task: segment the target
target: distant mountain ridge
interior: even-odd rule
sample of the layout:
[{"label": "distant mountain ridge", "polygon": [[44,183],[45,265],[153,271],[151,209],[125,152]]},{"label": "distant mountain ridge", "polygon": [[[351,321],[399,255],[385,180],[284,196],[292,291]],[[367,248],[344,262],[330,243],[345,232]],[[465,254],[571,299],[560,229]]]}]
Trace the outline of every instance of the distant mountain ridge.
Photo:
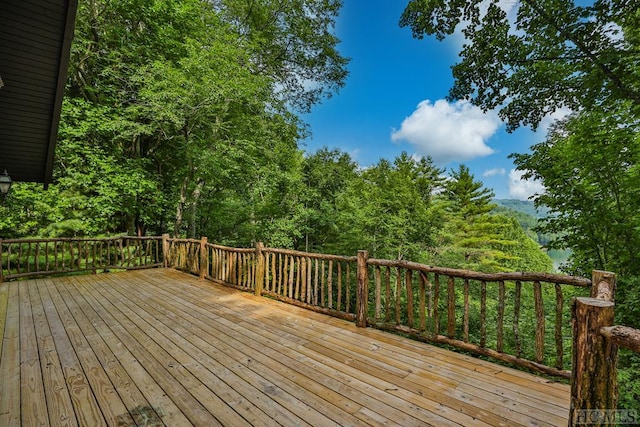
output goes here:
[{"label": "distant mountain ridge", "polygon": [[529,215],[537,219],[545,217],[548,213],[548,208],[536,208],[533,201],[528,200],[508,199],[494,199],[493,201],[496,205],[500,206],[519,212]]},{"label": "distant mountain ridge", "polygon": [[[533,230],[538,224],[538,220],[548,215],[549,209],[545,207],[537,209],[532,201],[526,201],[514,199],[494,199],[493,201],[497,206],[494,212],[514,216],[528,235],[543,247],[552,240],[556,239],[558,235],[552,234],[544,234]],[[548,250],[547,253],[554,262],[554,268],[556,272],[560,272],[561,267],[568,263],[571,253],[569,249],[563,250]]]}]

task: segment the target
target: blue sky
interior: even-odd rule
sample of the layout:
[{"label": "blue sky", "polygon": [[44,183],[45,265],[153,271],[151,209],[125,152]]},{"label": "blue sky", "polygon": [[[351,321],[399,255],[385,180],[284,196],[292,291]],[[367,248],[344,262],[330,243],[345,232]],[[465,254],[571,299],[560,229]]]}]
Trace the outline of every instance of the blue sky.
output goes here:
[{"label": "blue sky", "polygon": [[413,39],[409,28],[400,28],[398,22],[407,0],[345,0],[336,28],[336,33],[342,42],[338,47],[342,55],[351,58],[346,86],[336,95],[313,108],[312,112],[302,118],[311,126],[312,138],[303,141],[303,149],[311,154],[321,147],[338,148],[348,153],[362,166],[374,165],[382,158],[393,159],[403,151],[420,156],[432,155],[438,166],[455,170],[461,162],[467,165],[476,178],[495,191],[496,198],[514,198],[525,199],[540,187],[520,180],[508,155],[514,152],[527,152],[529,147],[544,137],[542,132],[534,133],[527,129],[520,129],[511,134],[505,132],[504,127],[495,114],[485,114],[465,102],[449,103],[445,99],[453,82],[450,67],[456,63],[462,40],[458,36],[439,43],[435,38]]}]

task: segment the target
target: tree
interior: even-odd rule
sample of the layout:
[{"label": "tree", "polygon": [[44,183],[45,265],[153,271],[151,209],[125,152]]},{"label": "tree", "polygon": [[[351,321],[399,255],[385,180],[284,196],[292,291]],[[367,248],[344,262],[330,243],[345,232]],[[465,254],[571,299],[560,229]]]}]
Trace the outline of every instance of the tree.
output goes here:
[{"label": "tree", "polygon": [[[640,243],[640,143],[637,126],[621,126],[620,122],[630,121],[633,105],[628,101],[621,102],[615,110],[597,108],[570,117],[555,127],[545,141],[534,146],[531,154],[514,155],[516,166],[527,172],[525,176],[540,180],[547,190],[535,197],[536,204],[549,207],[551,213],[544,221],[539,231],[555,234],[555,238],[547,246],[572,249],[571,262],[568,271],[576,274],[589,275],[592,269],[614,270],[619,276],[618,289],[616,297],[616,319],[620,324],[637,325],[640,318],[638,298],[640,287],[640,271],[638,250]],[[621,407],[638,408],[640,392],[637,367],[640,362],[640,356],[621,353],[620,373],[622,389],[620,403]]]},{"label": "tree", "polygon": [[551,271],[553,267],[551,259],[542,251],[537,243],[529,237],[515,218],[492,212],[496,205],[491,202],[495,195],[471,174],[467,166],[460,165],[457,171],[452,169],[450,179],[445,182],[439,205],[443,213],[442,224],[436,231],[436,243],[429,252],[428,262],[432,264],[487,272],[510,271]]},{"label": "tree", "polygon": [[504,3],[497,0],[454,0],[450,1],[428,0],[411,0],[400,18],[400,25],[411,27],[414,37],[421,38],[425,35],[434,35],[440,40],[460,30],[466,40],[461,52],[461,61],[453,67],[454,84],[449,95],[451,99],[468,99],[485,110],[498,109],[509,130],[525,125],[536,127],[545,116],[560,108],[579,111],[603,104],[613,105],[619,100],[626,100],[634,104],[636,109],[640,106],[639,68],[637,64],[640,57],[638,30],[640,19],[636,2],[623,0],[576,2],[569,0],[526,0]]},{"label": "tree", "polygon": [[357,249],[368,249],[373,256],[395,259],[408,259],[420,261],[424,258],[424,251],[433,245],[433,230],[439,218],[432,211],[432,195],[441,187],[443,171],[435,166],[430,158],[414,159],[404,152],[392,162],[383,159],[375,166],[362,171],[357,179],[353,180],[341,200],[341,213],[339,221],[346,247],[351,252]]},{"label": "tree", "polygon": [[444,183],[444,193],[451,204],[450,208],[460,213],[464,220],[472,216],[483,214],[490,212],[496,206],[490,202],[494,197],[493,191],[485,187],[481,181],[476,181],[474,175],[470,173],[469,167],[463,165],[459,165],[458,171],[452,170],[450,179]]},{"label": "tree", "polygon": [[342,0],[213,0],[214,8],[222,13],[226,21],[235,26],[237,32],[250,48],[252,53],[252,70],[256,73],[268,76],[275,82],[280,99],[298,111],[305,112],[310,111],[311,106],[343,87],[348,74],[346,67],[348,60],[340,55],[337,49],[338,40],[332,32],[336,18],[342,5]]},{"label": "tree", "polygon": [[304,251],[334,251],[340,240],[341,231],[338,227],[339,206],[338,202],[343,195],[347,188],[356,177],[356,164],[351,158],[349,154],[338,149],[329,150],[325,147],[303,159],[302,170],[304,186],[303,195],[305,210],[305,228]]},{"label": "tree", "polygon": [[[335,49],[338,40],[329,33],[341,2],[310,1],[270,2],[183,0],[98,0],[80,3],[67,92],[69,101],[61,119],[66,128],[59,145],[61,153],[70,154],[83,139],[101,165],[88,162],[71,162],[59,155],[58,159],[67,165],[60,169],[59,182],[72,183],[74,177],[94,176],[100,171],[109,173],[115,183],[143,184],[134,194],[153,196],[154,204],[144,197],[123,198],[133,189],[115,186],[111,205],[103,206],[102,212],[113,219],[119,231],[132,230],[132,223],[140,231],[151,225],[159,232],[173,230],[174,234],[195,237],[207,230],[228,230],[233,241],[247,243],[259,237],[258,226],[268,224],[270,230],[285,233],[277,241],[288,242],[301,233],[298,226],[287,222],[278,187],[295,188],[299,180],[301,154],[295,143],[306,130],[296,115],[289,111],[296,98],[307,108],[344,84],[346,62]],[[241,230],[230,226],[228,215],[216,229],[207,216],[216,204],[236,207],[235,217],[249,219]],[[91,196],[86,187],[74,186],[78,198]],[[92,117],[96,126],[87,126],[73,117]],[[86,199],[85,205],[103,199]],[[276,149],[276,155],[264,155]]]},{"label": "tree", "polygon": [[574,273],[588,274],[593,269],[602,269],[614,271],[623,276],[640,274],[637,249],[640,245],[640,234],[637,226],[638,222],[640,175],[639,170],[640,148],[636,130],[630,126],[622,128],[616,126],[620,115],[625,115],[629,106],[620,105],[615,113],[596,109],[573,116],[556,126],[545,141],[534,146],[532,153],[513,155],[516,166],[526,172],[525,177],[538,179],[545,187],[544,193],[538,194],[535,199],[536,204],[550,208],[550,214],[539,229],[546,233],[555,233],[556,238],[548,244],[553,248],[569,248],[573,249]]}]

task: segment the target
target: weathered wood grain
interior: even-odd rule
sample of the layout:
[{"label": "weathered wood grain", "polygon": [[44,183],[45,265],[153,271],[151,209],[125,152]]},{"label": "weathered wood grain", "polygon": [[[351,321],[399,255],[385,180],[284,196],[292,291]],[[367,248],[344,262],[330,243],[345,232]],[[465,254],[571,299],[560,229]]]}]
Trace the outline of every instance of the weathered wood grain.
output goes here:
[{"label": "weathered wood grain", "polygon": [[[416,426],[565,425],[570,401],[568,387],[512,369],[369,328],[357,328],[354,323],[214,284],[174,270],[156,269],[6,283],[0,284],[0,312],[4,336],[0,362],[0,425],[20,425],[22,416],[30,426],[35,415],[19,411],[24,402],[36,410],[37,418],[53,425],[278,425],[288,426],[389,425]],[[275,253],[270,259],[272,272],[282,268],[284,295],[294,295],[299,272],[299,299],[308,301],[313,295],[330,302],[328,282],[333,275],[334,308],[338,301],[337,266],[327,275],[329,260],[316,260]],[[392,313],[396,298],[414,287],[420,291],[412,310],[420,316],[413,326],[423,328],[435,309],[429,278],[420,274],[418,283],[404,272],[384,268],[390,273],[380,280],[381,309],[390,303]],[[259,273],[248,257],[235,259],[229,272],[239,280]],[[342,307],[346,307],[347,263],[341,268]],[[223,270],[229,259],[219,255],[209,268]],[[23,363],[24,379],[31,379],[26,386],[20,383],[21,356],[36,363]],[[32,394],[21,401],[21,386]],[[386,282],[394,297],[385,299]],[[32,387],[39,371],[41,384]],[[278,279],[270,287],[277,292]]]},{"label": "weathered wood grain", "polygon": [[8,299],[8,305],[4,322],[4,332],[2,352],[0,358],[0,381],[2,389],[2,393],[0,393],[0,425],[7,426],[20,425],[21,414],[20,405],[20,378],[20,353],[19,284],[14,282],[12,283],[4,283],[0,285],[7,293]]}]

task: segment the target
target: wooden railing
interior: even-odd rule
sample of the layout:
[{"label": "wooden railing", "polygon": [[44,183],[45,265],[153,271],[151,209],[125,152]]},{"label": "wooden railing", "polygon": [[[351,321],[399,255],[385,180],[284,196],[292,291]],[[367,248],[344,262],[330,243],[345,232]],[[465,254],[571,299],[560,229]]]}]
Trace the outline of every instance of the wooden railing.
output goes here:
[{"label": "wooden railing", "polygon": [[355,320],[355,292],[357,284],[356,274],[357,270],[356,257],[351,257],[310,253],[278,249],[266,248],[262,250],[264,261],[264,278],[260,292],[265,295],[284,301],[350,320]]},{"label": "wooden railing", "polygon": [[43,275],[52,275],[88,271],[97,272],[98,270],[147,268],[163,265],[162,237],[111,237],[109,238],[72,238],[38,239],[0,239],[0,281]]},{"label": "wooden railing", "polygon": [[206,238],[201,240],[189,239],[170,239],[167,234],[162,237],[162,244],[164,256],[163,261],[164,267],[171,267],[192,274],[200,275],[202,269],[200,264],[204,265],[201,254],[206,253],[201,249],[206,243]]},{"label": "wooden railing", "polygon": [[165,236],[166,258],[167,265],[225,285],[262,295],[349,320],[355,320],[356,257],[330,255],[271,248],[264,248],[260,242],[253,248],[234,248],[208,243],[206,239],[199,240],[187,239],[172,239]]},{"label": "wooden railing", "polygon": [[540,273],[502,273],[490,274],[430,266],[404,261],[368,259],[367,277],[373,277],[373,316],[368,318],[368,324],[383,329],[401,332],[419,339],[448,345],[547,374],[571,378],[566,355],[571,353],[571,318],[567,302],[572,296],[589,294],[591,280],[572,276]]},{"label": "wooden railing", "polygon": [[[608,425],[622,424],[616,417],[618,391],[617,374],[618,347],[626,348],[640,354],[640,330],[620,325],[613,325],[614,319],[616,277],[613,273],[595,272],[593,280],[594,285],[590,297],[575,298],[572,302],[573,336],[573,361],[571,400],[569,426],[589,424]],[[634,425],[638,420],[634,416]]]},{"label": "wooden railing", "polygon": [[[210,243],[205,239],[173,239],[166,235],[160,237],[122,237],[91,239],[0,239],[0,281],[44,275],[67,274],[72,272],[163,267],[175,268],[211,281],[276,299],[355,322],[358,327],[369,326],[403,333],[420,340],[444,344],[547,374],[572,379],[572,393],[569,425],[579,425],[581,410],[614,410],[617,399],[616,369],[618,345],[640,353],[640,330],[613,325],[615,277],[612,273],[595,271],[591,279],[547,273],[500,273],[492,274],[430,266],[407,261],[368,258],[367,251],[359,251],[355,257],[320,254],[263,247],[260,242],[253,248],[233,248]],[[566,360],[572,354],[571,364]]]},{"label": "wooden railing", "polygon": [[444,344],[552,375],[570,378],[569,362],[571,351],[571,319],[568,301],[575,296],[589,296],[592,280],[572,276],[536,273],[506,273],[490,274],[429,266],[405,261],[370,259],[364,250],[355,257],[337,256],[263,247],[259,242],[255,248],[233,248],[212,244],[204,240],[166,238],[167,265],[225,285],[267,296],[345,319],[356,320],[359,325],[400,332],[422,340]]}]

